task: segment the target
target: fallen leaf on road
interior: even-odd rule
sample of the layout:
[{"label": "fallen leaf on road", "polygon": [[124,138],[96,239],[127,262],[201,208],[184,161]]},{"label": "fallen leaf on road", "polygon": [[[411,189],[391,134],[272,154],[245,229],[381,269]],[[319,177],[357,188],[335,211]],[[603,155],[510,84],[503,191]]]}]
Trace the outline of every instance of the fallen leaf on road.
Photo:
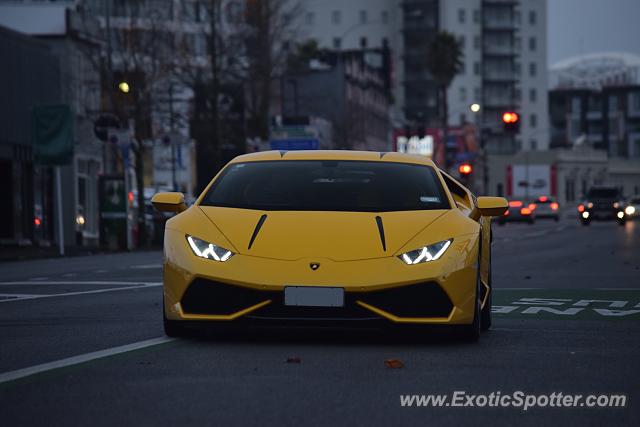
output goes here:
[{"label": "fallen leaf on road", "polygon": [[394,369],[399,369],[404,368],[404,364],[399,360],[395,359],[388,359],[384,361],[384,362],[387,367],[387,368]]}]

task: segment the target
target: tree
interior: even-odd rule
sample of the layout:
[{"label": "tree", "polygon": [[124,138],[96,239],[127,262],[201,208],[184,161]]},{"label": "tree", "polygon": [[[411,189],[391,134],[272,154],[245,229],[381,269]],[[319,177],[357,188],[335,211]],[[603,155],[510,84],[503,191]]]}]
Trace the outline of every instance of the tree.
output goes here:
[{"label": "tree", "polygon": [[446,147],[446,143],[448,135],[448,110],[447,93],[448,89],[456,75],[461,73],[463,65],[463,52],[461,42],[451,33],[444,31],[438,33],[429,45],[427,53],[427,68],[438,88],[441,109],[440,107],[442,134],[442,138],[445,148],[445,169],[451,167],[450,159]]},{"label": "tree", "polygon": [[298,19],[302,12],[300,4],[293,0],[247,0],[245,13],[248,30],[246,38],[246,65],[244,77],[244,84],[246,89],[247,125],[248,136],[265,141],[269,138],[270,105],[272,93],[272,84],[277,78],[282,78],[285,72],[290,49],[299,34]]}]

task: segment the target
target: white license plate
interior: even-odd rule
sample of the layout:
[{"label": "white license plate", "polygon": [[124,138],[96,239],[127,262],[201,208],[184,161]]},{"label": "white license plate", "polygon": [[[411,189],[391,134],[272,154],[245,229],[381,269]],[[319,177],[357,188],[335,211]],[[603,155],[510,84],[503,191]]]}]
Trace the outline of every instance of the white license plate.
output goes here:
[{"label": "white license plate", "polygon": [[325,307],[344,307],[344,288],[332,287],[297,286],[287,286],[284,290],[284,304],[287,306],[302,306]]}]

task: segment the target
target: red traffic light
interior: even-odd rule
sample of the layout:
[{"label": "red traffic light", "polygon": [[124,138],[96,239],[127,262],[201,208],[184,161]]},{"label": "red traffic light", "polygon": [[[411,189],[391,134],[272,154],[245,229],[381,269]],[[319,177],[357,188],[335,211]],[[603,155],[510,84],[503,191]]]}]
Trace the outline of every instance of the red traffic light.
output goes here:
[{"label": "red traffic light", "polygon": [[515,112],[506,112],[502,115],[502,119],[504,123],[509,123],[513,124],[517,123],[519,119],[519,115]]},{"label": "red traffic light", "polygon": [[473,169],[471,165],[467,163],[464,163],[460,165],[458,169],[460,174],[463,175],[468,175],[472,173]]}]

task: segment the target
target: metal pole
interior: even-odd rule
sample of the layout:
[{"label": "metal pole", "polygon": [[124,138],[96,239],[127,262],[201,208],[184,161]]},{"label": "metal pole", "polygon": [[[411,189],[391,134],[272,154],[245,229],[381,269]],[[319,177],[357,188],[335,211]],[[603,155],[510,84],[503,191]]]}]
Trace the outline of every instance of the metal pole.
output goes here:
[{"label": "metal pole", "polygon": [[64,228],[62,214],[62,200],[61,179],[61,175],[60,166],[55,166],[55,175],[56,197],[56,203],[58,235],[59,254],[63,256],[65,255],[64,242]]}]

